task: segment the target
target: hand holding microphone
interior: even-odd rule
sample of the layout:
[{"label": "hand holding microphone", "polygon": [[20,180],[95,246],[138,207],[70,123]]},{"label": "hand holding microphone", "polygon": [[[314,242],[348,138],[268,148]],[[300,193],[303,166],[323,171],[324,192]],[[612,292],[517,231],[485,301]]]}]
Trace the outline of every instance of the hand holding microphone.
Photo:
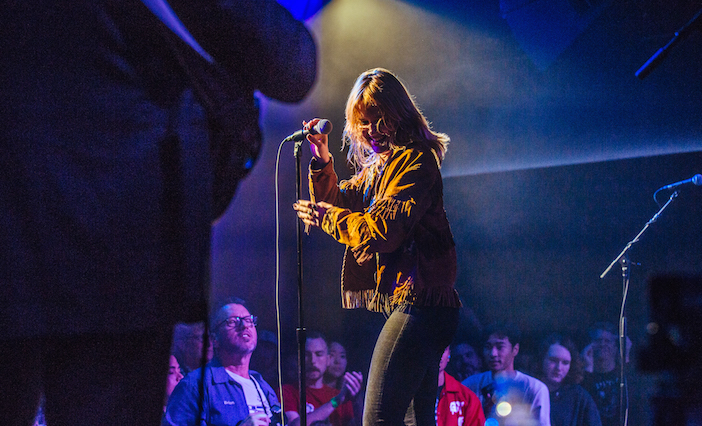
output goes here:
[{"label": "hand holding microphone", "polygon": [[[306,138],[310,143],[310,150],[316,161],[323,165],[328,163],[331,159],[328,147],[328,139],[327,135],[331,132],[333,126],[329,120],[317,118],[315,118],[307,122],[303,121],[303,129],[292,134],[285,138],[283,142],[290,141],[301,141]],[[308,200],[299,200],[292,205],[299,218],[305,223],[305,233],[308,233],[311,226],[319,227],[327,209],[334,206],[324,202],[315,203]]]},{"label": "hand holding microphone", "polygon": [[283,142],[295,141],[298,142],[307,139],[310,143],[310,149],[314,158],[324,164],[330,162],[330,157],[328,147],[328,135],[331,131],[333,127],[331,122],[325,119],[315,118],[307,122],[303,122],[303,129],[296,132],[285,138]]},{"label": "hand holding microphone", "polygon": [[306,128],[310,128],[310,132],[306,138],[310,143],[310,150],[315,159],[321,163],[324,164],[328,163],[331,159],[328,147],[328,139],[327,135],[331,132],[333,126],[329,120],[316,118],[304,124]]}]

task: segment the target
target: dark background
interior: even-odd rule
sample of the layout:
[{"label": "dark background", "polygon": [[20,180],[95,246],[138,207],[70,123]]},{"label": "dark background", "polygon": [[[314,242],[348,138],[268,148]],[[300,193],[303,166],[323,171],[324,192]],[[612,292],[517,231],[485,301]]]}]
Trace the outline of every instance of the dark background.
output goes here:
[{"label": "dark background", "polygon": [[[276,330],[276,270],[280,277],[280,309],[284,349],[294,349],[297,301],[295,218],[291,206],[295,199],[295,171],[291,145],[282,146],[279,173],[280,222],[276,222],[276,157],[279,141],[299,128],[303,119],[326,117],[336,125],[329,139],[340,176],[350,175],[339,150],[345,100],[357,75],[379,65],[399,74],[436,130],[448,133],[452,140],[443,169],[446,208],[457,243],[459,267],[457,286],[465,305],[460,332],[475,339],[483,325],[500,318],[519,324],[525,335],[519,368],[544,334],[554,331],[568,332],[584,345],[586,328],[597,320],[617,323],[622,299],[621,269],[618,265],[602,280],[599,275],[660,208],[651,197],[657,188],[702,173],[700,34],[696,29],[671,49],[668,57],[643,81],[634,76],[635,71],[702,7],[697,1],[502,0],[440,1],[336,0],[328,2],[288,2],[290,7],[300,6],[319,47],[319,77],[314,89],[302,104],[288,105],[262,100],[265,147],[257,166],[241,186],[231,208],[213,230],[212,306],[231,296],[245,297],[260,319],[260,329]],[[648,278],[661,273],[702,273],[701,210],[702,186],[681,186],[679,195],[629,252],[633,265],[627,307],[629,334],[635,346],[631,368],[632,424],[649,424],[648,398],[655,392],[656,376],[639,371],[636,352],[648,343],[645,328],[649,321]],[[340,309],[339,276],[343,248],[317,230],[304,237],[304,300],[307,327],[344,340],[350,353],[350,367],[365,370],[383,315]],[[303,170],[311,157],[305,146],[302,161]],[[663,204],[672,192],[664,191],[658,197]],[[280,243],[276,245],[276,228],[280,228]],[[281,267],[275,268],[278,249]]]}]

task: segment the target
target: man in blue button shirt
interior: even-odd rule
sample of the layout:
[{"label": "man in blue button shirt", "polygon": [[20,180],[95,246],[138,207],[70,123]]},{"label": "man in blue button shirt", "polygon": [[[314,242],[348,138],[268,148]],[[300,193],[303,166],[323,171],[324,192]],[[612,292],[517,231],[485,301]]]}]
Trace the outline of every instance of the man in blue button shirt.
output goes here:
[{"label": "man in blue button shirt", "polygon": [[[214,359],[204,367],[189,373],[176,387],[169,400],[162,425],[208,425],[265,426],[270,424],[272,418],[278,418],[280,407],[274,391],[257,372],[248,370],[251,356],[257,344],[256,317],[249,312],[242,300],[237,299],[219,309],[214,318],[212,325],[215,353]],[[200,409],[200,384],[204,374],[202,409]]]}]

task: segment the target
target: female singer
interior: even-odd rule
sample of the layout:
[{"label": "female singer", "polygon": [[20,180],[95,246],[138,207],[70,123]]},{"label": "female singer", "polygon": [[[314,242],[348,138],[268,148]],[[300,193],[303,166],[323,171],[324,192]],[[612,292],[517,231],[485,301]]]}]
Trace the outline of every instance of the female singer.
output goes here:
[{"label": "female singer", "polygon": [[[325,134],[307,136],[313,156],[310,166],[310,200],[299,200],[293,207],[305,225],[318,227],[346,246],[342,272],[342,304],[344,308],[364,308],[385,313],[387,320],[376,342],[370,368],[363,418],[363,425],[402,425],[406,414],[420,426],[435,425],[434,410],[437,390],[438,364],[444,350],[452,340],[457,327],[460,302],[454,286],[456,275],[456,256],[455,245],[443,205],[443,188],[440,168],[449,139],[447,135],[433,131],[403,84],[389,70],[378,68],[364,72],[357,80],[347,100],[343,142],[349,149],[347,158],[357,171],[350,180],[338,182]],[[305,123],[307,130],[319,122],[318,118]]]}]

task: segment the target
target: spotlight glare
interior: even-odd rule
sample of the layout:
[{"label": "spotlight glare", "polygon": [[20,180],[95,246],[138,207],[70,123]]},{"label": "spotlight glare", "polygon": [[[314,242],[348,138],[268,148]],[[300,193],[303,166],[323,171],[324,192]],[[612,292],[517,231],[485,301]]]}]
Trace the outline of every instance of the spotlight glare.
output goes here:
[{"label": "spotlight glare", "polygon": [[507,416],[511,413],[512,409],[511,405],[508,402],[504,401],[499,403],[498,403],[496,407],[496,412],[499,416],[503,417]]}]

